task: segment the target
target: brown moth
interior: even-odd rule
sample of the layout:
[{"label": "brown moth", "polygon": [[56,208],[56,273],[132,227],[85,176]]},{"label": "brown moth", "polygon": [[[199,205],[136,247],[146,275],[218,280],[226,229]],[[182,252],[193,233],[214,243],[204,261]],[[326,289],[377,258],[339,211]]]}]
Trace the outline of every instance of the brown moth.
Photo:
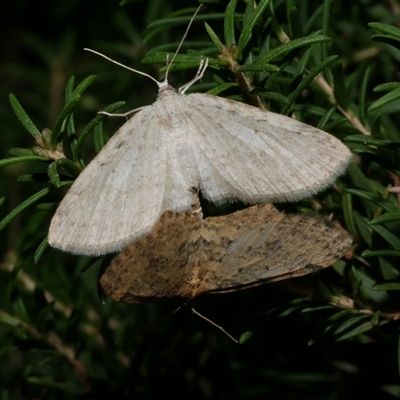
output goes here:
[{"label": "brown moth", "polygon": [[205,292],[226,292],[307,274],[332,265],[338,258],[342,257],[351,244],[350,236],[338,229],[329,227],[321,220],[301,215],[293,215],[281,213],[270,204],[254,206],[228,215],[201,219],[201,213],[185,214],[166,210],[149,234],[127,246],[115,257],[100,279],[101,284],[106,294],[114,300],[127,303],[152,302],[173,298],[189,300]]}]

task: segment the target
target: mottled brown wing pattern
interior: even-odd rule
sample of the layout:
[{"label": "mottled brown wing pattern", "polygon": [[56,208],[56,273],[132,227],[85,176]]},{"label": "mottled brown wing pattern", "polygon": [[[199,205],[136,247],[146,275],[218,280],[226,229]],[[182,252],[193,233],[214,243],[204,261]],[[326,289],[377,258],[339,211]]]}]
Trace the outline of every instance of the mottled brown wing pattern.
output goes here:
[{"label": "mottled brown wing pattern", "polygon": [[223,217],[205,219],[202,238],[202,252],[200,258],[200,262],[207,272],[203,278],[206,291],[226,291],[260,284],[303,275],[331,265],[338,259],[344,255],[351,245],[351,239],[348,234],[336,228],[329,227],[321,220],[302,215],[294,215],[281,213],[270,205],[255,206]]},{"label": "mottled brown wing pattern", "polygon": [[329,227],[321,220],[301,215],[290,215],[279,212],[271,204],[255,206],[228,215],[203,219],[197,214],[188,215],[169,211],[164,213],[149,235],[127,246],[112,262],[100,280],[105,291],[112,299],[129,303],[145,301],[154,301],[172,298],[191,299],[204,292],[216,292],[237,290],[242,288],[302,275],[329,266],[342,256],[352,243],[350,237],[338,229]]},{"label": "mottled brown wing pattern", "polygon": [[131,303],[146,301],[150,302],[170,298],[178,297],[183,298],[192,296],[186,292],[191,290],[190,286],[193,266],[196,262],[200,235],[201,221],[197,216],[189,216],[185,214],[166,211],[148,235],[134,242],[123,249],[113,260],[102,276],[100,282],[106,294],[116,301]]}]

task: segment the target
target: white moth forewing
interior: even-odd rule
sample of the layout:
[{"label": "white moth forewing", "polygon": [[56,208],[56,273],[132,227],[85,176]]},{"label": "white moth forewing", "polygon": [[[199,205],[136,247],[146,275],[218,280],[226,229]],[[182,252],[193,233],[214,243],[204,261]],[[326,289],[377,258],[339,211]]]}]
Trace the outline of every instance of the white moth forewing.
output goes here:
[{"label": "white moth forewing", "polygon": [[333,183],[345,170],[351,159],[351,153],[338,139],[318,129],[288,117],[263,110],[241,103],[201,93],[184,94],[188,87],[202,77],[207,66],[208,60],[202,61],[194,79],[177,91],[168,84],[168,72],[177,52],[168,66],[165,80],[160,83],[145,73],[131,69],[157,82],[159,89],[157,100],[152,105],[135,110],[135,114],[122,126],[78,177],[59,206],[51,222],[49,233],[50,246],[76,254],[101,255],[118,251],[126,245],[150,232],[164,211],[184,212],[191,209],[192,188],[200,188],[204,198],[216,204],[238,200],[249,204],[291,201],[310,196]]}]

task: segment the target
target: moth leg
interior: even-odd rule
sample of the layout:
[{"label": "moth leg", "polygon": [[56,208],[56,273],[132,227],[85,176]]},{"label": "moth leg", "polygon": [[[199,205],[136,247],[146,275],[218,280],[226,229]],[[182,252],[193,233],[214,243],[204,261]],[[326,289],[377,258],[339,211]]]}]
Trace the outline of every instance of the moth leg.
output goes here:
[{"label": "moth leg", "polygon": [[180,88],[179,89],[179,93],[184,94],[186,90],[196,82],[201,79],[203,78],[206,69],[207,69],[209,61],[208,57],[206,60],[201,60],[198,70],[194,78],[190,81],[184,85]]}]

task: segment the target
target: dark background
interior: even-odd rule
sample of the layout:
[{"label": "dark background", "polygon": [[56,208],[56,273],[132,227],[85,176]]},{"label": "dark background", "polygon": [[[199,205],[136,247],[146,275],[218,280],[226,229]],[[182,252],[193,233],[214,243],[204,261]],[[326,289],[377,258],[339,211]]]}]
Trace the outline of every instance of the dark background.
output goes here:
[{"label": "dark background", "polygon": [[[228,294],[200,296],[191,306],[238,338],[246,331],[253,335],[244,343],[238,346],[216,328],[192,314],[189,306],[160,321],[179,305],[174,303],[128,305],[102,301],[97,292],[99,264],[85,270],[94,260],[76,257],[48,248],[38,263],[33,263],[33,254],[47,233],[52,211],[41,211],[32,206],[1,231],[0,308],[0,399],[44,398],[93,398],[146,399],[167,396],[174,398],[358,399],[366,397],[385,399],[400,398],[398,343],[398,323],[391,318],[368,315],[357,309],[396,313],[399,307],[396,293],[385,303],[358,294],[363,282],[352,279],[351,270],[364,271],[360,253],[370,245],[362,234],[356,240],[356,257],[341,264],[342,274],[331,268],[315,275],[277,284],[271,284]],[[33,147],[34,142],[13,113],[7,96],[13,92],[39,130],[52,126],[64,103],[65,84],[75,74],[77,84],[91,74],[98,75],[73,112],[78,133],[104,106],[119,100],[127,101],[124,111],[148,104],[155,100],[157,89],[151,80],[127,71],[83,50],[88,47],[104,53],[120,62],[160,78],[159,65],[144,65],[139,62],[153,48],[164,45],[174,52],[187,25],[155,31],[146,27],[151,22],[188,7],[192,9],[183,15],[192,15],[198,1],[135,1],[122,6],[116,1],[17,1],[5,4],[0,15],[0,157],[5,158],[12,147]],[[367,67],[372,67],[367,97],[369,105],[381,95],[371,91],[375,85],[398,80],[399,50],[389,46],[378,47],[372,40],[368,22],[382,22],[396,26],[400,18],[398,2],[392,1],[335,1],[330,2],[329,33],[333,40],[328,54],[338,54],[342,62],[350,103],[359,104],[359,82]],[[47,164],[34,162],[1,167],[0,195],[5,197],[0,212],[1,219],[20,203],[43,187],[42,183],[16,183],[19,175],[46,172]],[[298,8],[300,22],[305,25],[322,1],[274,1],[276,20],[287,30],[287,8],[289,3]],[[362,176],[383,187],[393,183],[382,165],[358,159]],[[203,41],[211,43],[201,22],[194,22],[181,53]],[[343,294],[354,300],[356,305],[345,310],[330,306],[329,295]],[[224,12],[228,1],[210,1],[201,12],[212,14]],[[396,102],[384,115],[386,123],[382,129],[388,131],[388,126],[398,126]],[[300,105],[314,104],[327,109],[332,105],[325,99],[321,101],[317,95],[298,99]],[[170,74],[177,86],[188,81],[195,71],[191,69]],[[382,262],[368,260],[373,279],[382,280]],[[122,124],[120,120],[110,118],[104,126],[108,137]],[[370,218],[360,201],[354,198],[353,211],[362,218]],[[218,35],[223,39],[223,19],[208,21]],[[88,163],[95,153],[89,139],[83,151],[83,159]],[[59,202],[65,189],[52,194],[44,202]],[[334,212],[343,225],[343,211],[339,203]],[[384,259],[391,268],[396,269],[398,257]],[[312,32],[322,28],[322,18],[314,20]],[[328,191],[318,197],[322,204],[332,194]],[[389,247],[385,241],[374,240],[373,246]],[[211,82],[215,71],[209,70],[204,80]],[[245,4],[239,0],[236,12],[244,12]],[[355,184],[351,178],[343,177],[342,182]],[[371,126],[376,115],[370,114],[368,120]],[[224,78],[229,74],[222,70],[217,72]],[[279,111],[278,104],[272,103],[272,109]]]}]

